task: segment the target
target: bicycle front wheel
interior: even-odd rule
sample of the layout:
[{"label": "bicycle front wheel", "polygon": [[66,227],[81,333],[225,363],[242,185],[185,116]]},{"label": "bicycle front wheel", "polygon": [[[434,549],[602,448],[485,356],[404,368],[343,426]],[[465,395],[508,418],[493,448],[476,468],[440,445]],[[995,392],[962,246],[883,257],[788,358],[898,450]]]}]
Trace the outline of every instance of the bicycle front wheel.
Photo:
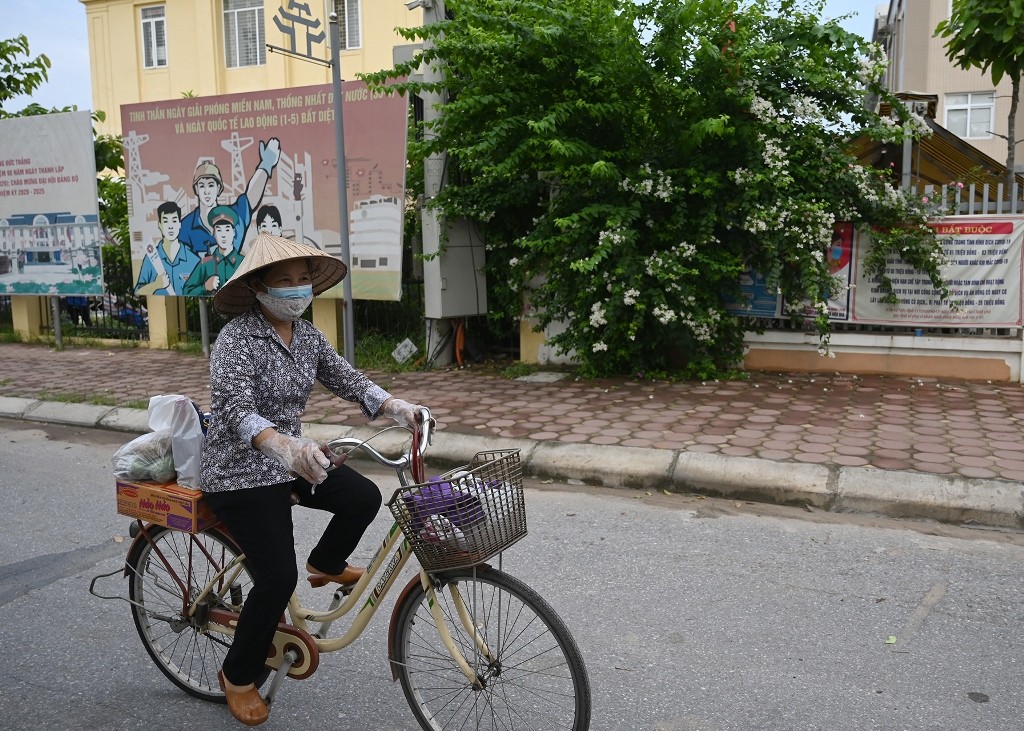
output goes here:
[{"label": "bicycle front wheel", "polygon": [[[245,565],[229,587],[222,576],[212,587],[220,595],[211,593],[192,616],[186,616],[186,607],[193,602],[220,570],[240,554],[233,541],[216,529],[195,535],[158,526],[148,528],[151,541],[138,541],[128,557],[129,591],[135,625],[145,648],[160,670],[177,686],[194,697],[215,702],[226,702],[217,675],[233,637],[207,631],[207,614],[212,607],[238,612],[252,586],[252,577]],[[268,668],[256,686],[260,686],[269,674]]]},{"label": "bicycle front wheel", "polygon": [[[564,623],[545,600],[523,582],[496,569],[482,566],[437,574],[436,598],[451,638],[480,680],[473,687],[440,637],[421,584],[411,591],[400,606],[392,658],[406,697],[421,727],[429,731],[464,729],[513,729],[585,731],[589,728],[591,702],[589,680],[580,651]],[[470,627],[459,617],[459,602],[464,606]]]}]

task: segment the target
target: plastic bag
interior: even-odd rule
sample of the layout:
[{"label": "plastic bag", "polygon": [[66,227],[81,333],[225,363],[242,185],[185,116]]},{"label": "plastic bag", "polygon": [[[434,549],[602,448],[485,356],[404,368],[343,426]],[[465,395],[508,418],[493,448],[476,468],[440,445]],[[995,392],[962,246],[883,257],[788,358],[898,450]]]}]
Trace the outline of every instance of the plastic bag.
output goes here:
[{"label": "plastic bag", "polygon": [[171,451],[178,484],[195,489],[200,489],[200,458],[204,436],[198,410],[189,397],[178,395],[159,395],[151,397],[148,410],[150,427],[154,432],[169,430],[171,438]]},{"label": "plastic bag", "polygon": [[171,431],[166,429],[145,434],[125,444],[116,451],[112,458],[115,477],[137,481],[149,481],[166,483],[174,481],[176,474],[171,451]]},{"label": "plastic bag", "polygon": [[479,521],[484,517],[478,496],[462,486],[434,477],[432,483],[424,485],[415,492],[404,497],[414,518],[414,527],[418,529],[433,516],[443,516],[450,524],[461,528]]}]

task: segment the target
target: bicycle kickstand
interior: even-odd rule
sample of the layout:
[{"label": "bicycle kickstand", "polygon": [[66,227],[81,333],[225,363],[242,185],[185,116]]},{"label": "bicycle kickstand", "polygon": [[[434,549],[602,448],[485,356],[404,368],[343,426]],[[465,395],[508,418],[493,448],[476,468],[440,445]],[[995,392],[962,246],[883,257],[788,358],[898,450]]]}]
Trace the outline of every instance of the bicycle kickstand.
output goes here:
[{"label": "bicycle kickstand", "polygon": [[265,701],[268,706],[272,704],[275,695],[279,687],[293,665],[299,658],[299,654],[294,650],[288,650],[283,657],[283,662],[277,670],[269,688],[265,696]]}]

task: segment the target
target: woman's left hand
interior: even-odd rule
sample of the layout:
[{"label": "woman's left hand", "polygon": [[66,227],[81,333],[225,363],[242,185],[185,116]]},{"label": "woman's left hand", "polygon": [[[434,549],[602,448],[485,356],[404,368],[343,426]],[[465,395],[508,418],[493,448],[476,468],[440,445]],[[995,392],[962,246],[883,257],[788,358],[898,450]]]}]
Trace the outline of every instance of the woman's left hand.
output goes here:
[{"label": "woman's left hand", "polygon": [[418,406],[397,398],[392,397],[385,401],[381,408],[381,413],[386,416],[392,419],[403,426],[410,427],[419,422],[420,418],[420,410],[424,407]]}]

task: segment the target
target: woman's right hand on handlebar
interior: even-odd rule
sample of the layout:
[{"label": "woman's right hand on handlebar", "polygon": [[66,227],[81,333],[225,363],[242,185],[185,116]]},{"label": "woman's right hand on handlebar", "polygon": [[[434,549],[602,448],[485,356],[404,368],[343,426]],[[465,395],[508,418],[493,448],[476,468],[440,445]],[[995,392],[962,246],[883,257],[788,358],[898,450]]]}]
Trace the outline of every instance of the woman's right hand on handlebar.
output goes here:
[{"label": "woman's right hand on handlebar", "polygon": [[257,436],[257,449],[275,459],[290,471],[314,485],[321,483],[328,476],[326,471],[334,462],[316,442],[306,438],[289,436],[269,429],[269,435],[261,439],[262,434]]}]

